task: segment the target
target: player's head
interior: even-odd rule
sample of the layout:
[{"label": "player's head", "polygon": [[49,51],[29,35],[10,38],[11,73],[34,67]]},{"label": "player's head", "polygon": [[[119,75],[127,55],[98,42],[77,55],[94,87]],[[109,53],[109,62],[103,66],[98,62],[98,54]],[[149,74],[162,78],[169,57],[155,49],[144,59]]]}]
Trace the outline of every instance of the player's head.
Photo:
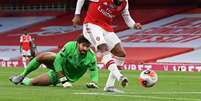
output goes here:
[{"label": "player's head", "polygon": [[26,28],[23,29],[23,34],[27,35],[28,33]]},{"label": "player's head", "polygon": [[91,43],[82,35],[80,35],[77,39],[78,47],[80,54],[85,54],[90,48]]}]

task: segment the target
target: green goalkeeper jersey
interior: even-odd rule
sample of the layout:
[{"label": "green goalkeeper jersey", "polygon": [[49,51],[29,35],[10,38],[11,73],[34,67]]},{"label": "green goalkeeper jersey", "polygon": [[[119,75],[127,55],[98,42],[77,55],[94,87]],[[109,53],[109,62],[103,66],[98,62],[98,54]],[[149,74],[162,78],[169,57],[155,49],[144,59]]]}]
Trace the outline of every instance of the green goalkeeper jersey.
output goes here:
[{"label": "green goalkeeper jersey", "polygon": [[66,43],[63,48],[63,50],[62,48],[58,54],[57,52],[56,58],[54,62],[54,67],[56,72],[60,72],[62,71],[66,77],[70,82],[74,82],[76,81],[83,76],[88,69],[89,69],[90,73],[91,80],[95,82],[99,81],[98,80],[98,71],[97,67],[96,56],[94,52],[90,49],[88,50],[86,54],[83,54],[85,55],[79,53],[77,43],[76,41],[72,41],[67,43]]}]

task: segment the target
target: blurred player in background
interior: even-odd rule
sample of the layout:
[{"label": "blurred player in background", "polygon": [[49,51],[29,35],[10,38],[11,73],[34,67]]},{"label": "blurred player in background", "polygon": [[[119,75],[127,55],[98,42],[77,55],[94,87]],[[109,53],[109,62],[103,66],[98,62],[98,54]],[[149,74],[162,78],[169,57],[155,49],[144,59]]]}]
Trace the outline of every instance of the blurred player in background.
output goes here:
[{"label": "blurred player in background", "polygon": [[[142,25],[139,23],[134,23],[136,22],[132,19],[128,10],[128,1],[126,0],[89,0],[89,5],[86,17],[85,18],[83,26],[83,32],[84,36],[88,39],[97,50],[102,53],[103,56],[102,61],[109,70],[110,72],[104,91],[109,92],[122,92],[114,87],[115,81],[116,79],[121,82],[122,86],[124,87],[128,84],[128,79],[120,73],[120,72],[117,67],[122,65],[124,64],[124,60],[126,56],[126,53],[121,44],[121,41],[114,32],[112,27],[111,25],[112,19],[121,14],[124,19],[125,23],[127,24],[129,28],[136,29],[141,29]],[[80,21],[80,13],[85,0],[78,0],[77,3],[76,8],[75,15],[72,21],[73,21],[74,26],[77,26]]]},{"label": "blurred player in background", "polygon": [[28,62],[30,55],[31,57],[31,44],[32,40],[31,35],[30,36],[26,29],[23,29],[22,35],[20,37],[20,52],[22,56],[22,62],[25,69],[27,66],[27,60]]},{"label": "blurred player in background", "polygon": [[[90,72],[91,82],[86,84],[88,88],[98,88],[97,84],[98,80],[98,71],[96,59],[96,55],[95,54],[90,48],[91,43],[82,35],[76,40],[78,41],[73,41],[66,43],[59,53],[56,54],[52,52],[45,52],[38,55],[29,63],[28,67],[24,69],[24,71],[19,75],[15,76],[11,76],[9,79],[12,83],[17,84],[21,83],[21,84],[25,85],[40,86],[55,85],[59,83],[62,83],[63,87],[66,88],[71,87],[73,82],[74,82],[81,78],[86,72],[88,69]],[[27,78],[26,76],[30,73],[38,68],[41,64],[47,65],[45,66],[50,69],[48,72],[31,79]]]}]

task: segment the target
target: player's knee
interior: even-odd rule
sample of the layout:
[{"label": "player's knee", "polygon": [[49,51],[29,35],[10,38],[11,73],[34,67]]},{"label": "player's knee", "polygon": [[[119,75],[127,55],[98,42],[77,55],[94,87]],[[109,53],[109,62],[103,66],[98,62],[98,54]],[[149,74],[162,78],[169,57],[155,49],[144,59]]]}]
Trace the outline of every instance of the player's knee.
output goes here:
[{"label": "player's knee", "polygon": [[126,57],[126,53],[122,51],[118,51],[120,52],[116,52],[116,54],[114,54],[115,56],[120,57]]},{"label": "player's knee", "polygon": [[120,57],[126,57],[126,53],[125,50],[120,47],[116,47],[112,49],[111,52],[113,55]]},{"label": "player's knee", "polygon": [[101,51],[99,52],[103,53],[107,51],[109,51],[108,46],[106,44],[102,44],[97,47],[98,51]]},{"label": "player's knee", "polygon": [[126,52],[122,51],[118,53],[118,57],[126,57]]}]

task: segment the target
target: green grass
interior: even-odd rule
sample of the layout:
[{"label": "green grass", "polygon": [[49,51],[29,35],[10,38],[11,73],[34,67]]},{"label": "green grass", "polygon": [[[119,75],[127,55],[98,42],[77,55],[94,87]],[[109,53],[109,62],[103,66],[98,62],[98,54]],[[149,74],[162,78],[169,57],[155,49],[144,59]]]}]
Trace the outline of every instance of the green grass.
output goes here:
[{"label": "green grass", "polygon": [[[50,86],[44,87],[13,85],[8,81],[8,77],[13,74],[19,74],[23,69],[9,68],[0,68],[0,101],[201,101],[201,72],[168,72],[156,71],[159,76],[159,80],[155,86],[151,88],[145,88],[139,85],[138,81],[139,71],[122,71],[122,73],[126,75],[129,79],[129,83],[128,87],[122,88],[117,82],[116,86],[120,89],[124,90],[126,92],[123,94],[117,94],[107,93],[103,92],[103,88],[106,81],[108,75],[108,71],[100,71],[100,76],[99,83],[100,89],[88,89],[84,86],[89,80],[89,75],[87,74],[77,82],[73,84],[73,88],[64,89],[61,85],[55,86]],[[28,76],[33,77],[46,71],[46,69],[40,69],[33,72]]]}]

